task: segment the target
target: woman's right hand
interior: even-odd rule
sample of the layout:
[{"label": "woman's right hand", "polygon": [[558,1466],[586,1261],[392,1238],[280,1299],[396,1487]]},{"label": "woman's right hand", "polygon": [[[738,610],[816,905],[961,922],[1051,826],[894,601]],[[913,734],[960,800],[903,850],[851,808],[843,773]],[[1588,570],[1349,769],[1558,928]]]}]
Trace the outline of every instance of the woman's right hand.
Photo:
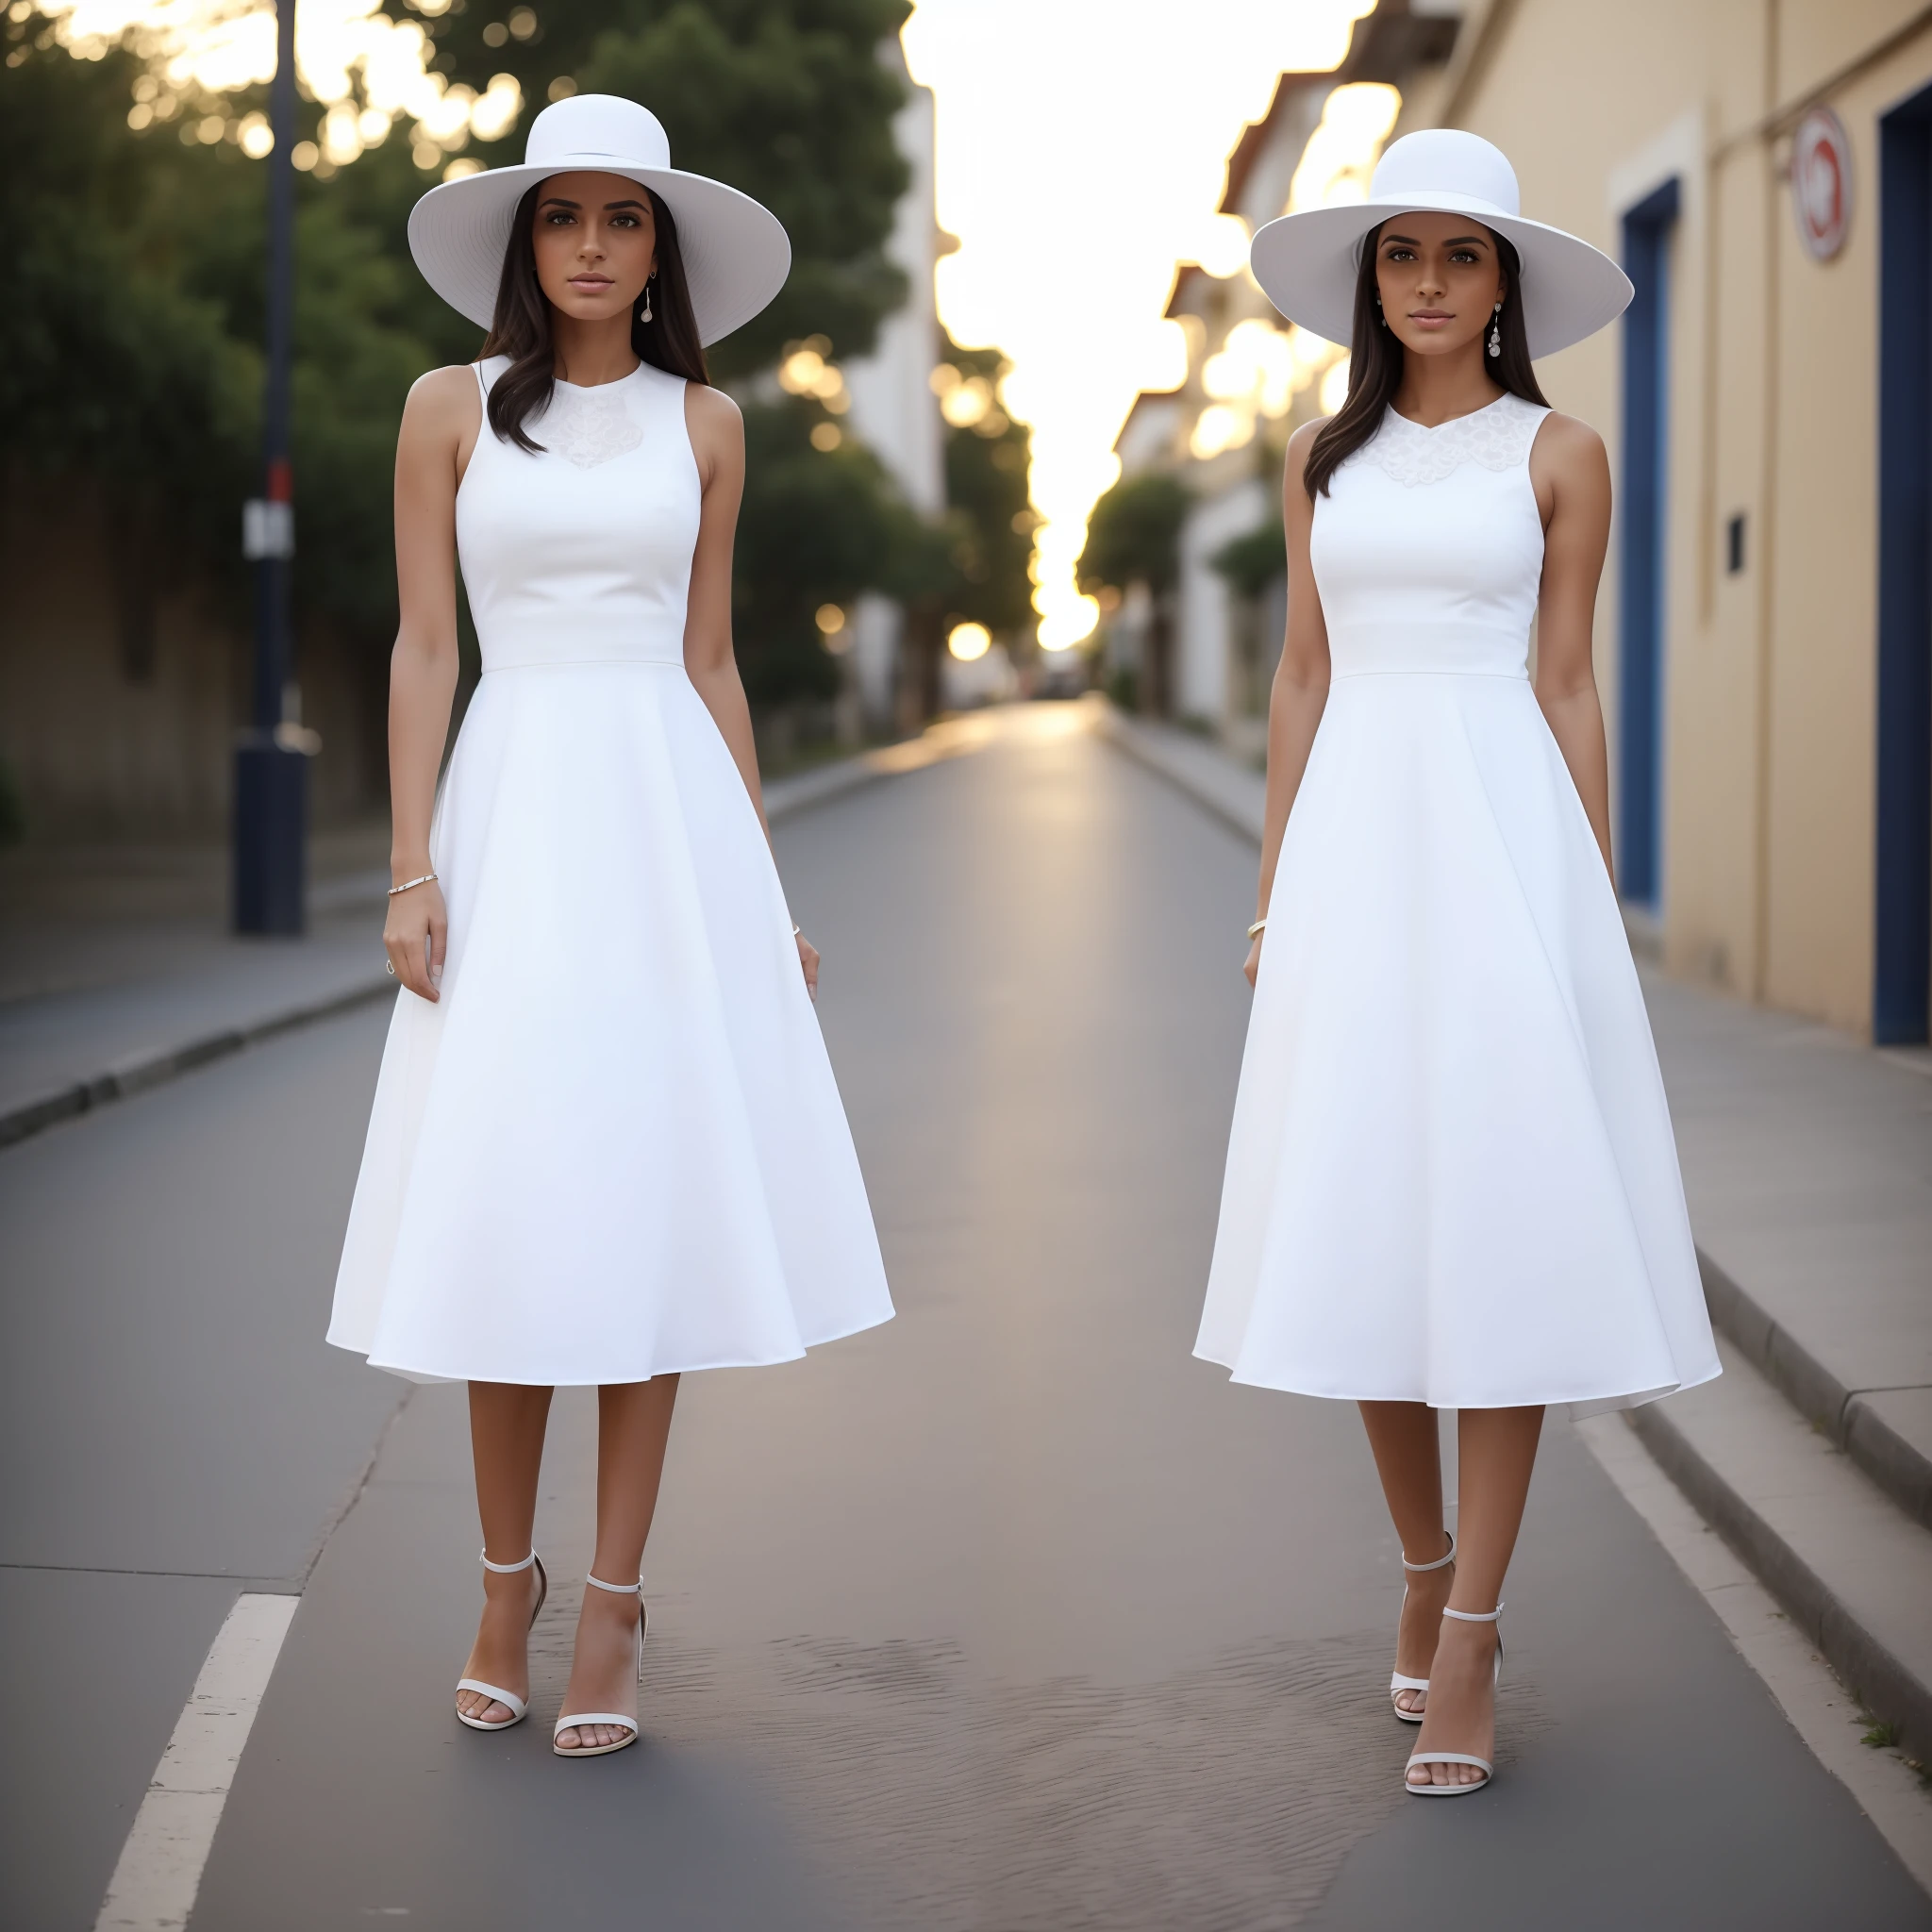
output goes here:
[{"label": "woman's right hand", "polygon": [[440,999],[438,988],[446,954],[447,914],[440,885],[432,879],[390,898],[384,932],[385,950],[396,977],[408,991],[432,1003]]}]

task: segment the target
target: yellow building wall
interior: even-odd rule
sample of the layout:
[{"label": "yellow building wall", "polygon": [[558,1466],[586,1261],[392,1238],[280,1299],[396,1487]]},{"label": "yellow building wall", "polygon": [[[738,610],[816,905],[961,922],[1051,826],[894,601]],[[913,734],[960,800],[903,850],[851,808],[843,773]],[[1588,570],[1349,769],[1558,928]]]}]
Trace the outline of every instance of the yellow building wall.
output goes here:
[{"label": "yellow building wall", "polygon": [[[1670,969],[1856,1030],[1869,1026],[1873,971],[1876,621],[1877,115],[1932,79],[1932,32],[1917,32],[1847,79],[1844,72],[1912,22],[1908,0],[1517,0],[1489,25],[1473,15],[1463,35],[1486,37],[1468,81],[1457,67],[1412,94],[1400,129],[1447,121],[1485,135],[1511,156],[1530,217],[1554,222],[1617,254],[1622,205],[1676,171],[1684,201],[1673,241],[1663,766],[1663,945]],[[1797,237],[1786,179],[1789,140],[1764,125],[1825,83],[1855,146],[1856,204],[1847,245],[1832,263],[1812,262]],[[1552,403],[1599,428],[1618,464],[1620,332],[1613,328],[1539,367]],[[1598,668],[1614,745],[1617,729],[1615,541],[1598,620]],[[1744,571],[1725,573],[1725,525],[1740,511],[1747,518]],[[1644,163],[1674,153],[1678,165],[1646,175]]]}]

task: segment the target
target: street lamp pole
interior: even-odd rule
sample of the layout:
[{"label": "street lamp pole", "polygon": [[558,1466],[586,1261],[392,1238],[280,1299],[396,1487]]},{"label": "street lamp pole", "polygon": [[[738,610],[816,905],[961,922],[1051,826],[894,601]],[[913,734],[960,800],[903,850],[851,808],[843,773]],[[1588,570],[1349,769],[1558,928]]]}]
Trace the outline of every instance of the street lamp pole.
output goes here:
[{"label": "street lamp pole", "polygon": [[274,146],[269,161],[267,356],[263,415],[264,491],[244,508],[243,549],[256,570],[256,625],[251,718],[237,745],[234,788],[234,925],[242,933],[293,935],[304,930],[306,892],[307,740],[294,714],[291,616],[293,514],[290,425],[293,289],[293,146],[296,116],[295,0],[277,0],[278,57],[271,101]]}]

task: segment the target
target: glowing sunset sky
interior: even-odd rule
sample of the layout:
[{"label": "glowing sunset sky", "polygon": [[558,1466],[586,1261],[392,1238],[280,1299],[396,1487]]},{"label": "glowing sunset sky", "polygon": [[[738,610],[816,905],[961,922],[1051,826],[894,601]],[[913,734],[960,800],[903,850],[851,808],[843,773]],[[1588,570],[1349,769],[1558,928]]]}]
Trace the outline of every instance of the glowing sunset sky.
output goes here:
[{"label": "glowing sunset sky", "polygon": [[1160,319],[1176,259],[1193,258],[1225,274],[1246,258],[1240,223],[1215,215],[1227,157],[1245,125],[1265,113],[1280,71],[1332,68],[1345,55],[1353,23],[1371,0],[918,0],[902,36],[911,73],[936,94],[938,219],[963,245],[939,268],[939,308],[954,338],[970,344],[997,343],[1016,364],[1006,388],[1012,412],[1034,426],[1033,502],[1049,522],[1038,532],[1042,643],[1071,645],[1091,630],[1095,608],[1074,590],[1073,574],[1091,504],[1116,477],[1111,443],[1138,391],[1174,385],[1183,373],[1179,331]]}]

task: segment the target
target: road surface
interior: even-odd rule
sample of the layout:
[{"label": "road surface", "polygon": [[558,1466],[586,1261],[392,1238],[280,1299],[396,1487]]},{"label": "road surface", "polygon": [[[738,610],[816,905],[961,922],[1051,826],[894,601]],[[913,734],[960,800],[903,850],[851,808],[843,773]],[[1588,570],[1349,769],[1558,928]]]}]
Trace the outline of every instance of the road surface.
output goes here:
[{"label": "road surface", "polygon": [[559,1763],[548,1747],[589,1542],[591,1403],[558,1398],[538,1533],[555,1584],[535,1640],[533,1722],[484,1738],[449,1716],[479,1591],[460,1391],[404,1389],[320,1341],[384,1020],[370,1011],[281,1040],[0,1155],[0,1441],[9,1476],[0,1542],[8,1723],[0,1734],[0,1924],[27,1932],[87,1928],[208,1644],[242,1589],[302,1593],[206,1864],[194,1932],[316,1932],[382,1924],[489,1932],[608,1924],[739,1932],[1410,1926],[1876,1932],[1932,1924],[1931,1907],[1566,1424],[1552,1419],[1509,1595],[1496,1787],[1464,1805],[1416,1805],[1400,1789],[1413,1732],[1391,1720],[1384,1693],[1402,1574],[1354,1411],[1243,1388],[1191,1357],[1248,996],[1237,971],[1254,888],[1251,846],[1084,729],[1077,707],[1014,713],[986,748],[806,811],[777,837],[793,911],[826,955],[820,1008],[874,1202],[899,1318],[795,1365],[688,1377],[645,1578],[652,1608],[642,1746],[605,1761]]}]

